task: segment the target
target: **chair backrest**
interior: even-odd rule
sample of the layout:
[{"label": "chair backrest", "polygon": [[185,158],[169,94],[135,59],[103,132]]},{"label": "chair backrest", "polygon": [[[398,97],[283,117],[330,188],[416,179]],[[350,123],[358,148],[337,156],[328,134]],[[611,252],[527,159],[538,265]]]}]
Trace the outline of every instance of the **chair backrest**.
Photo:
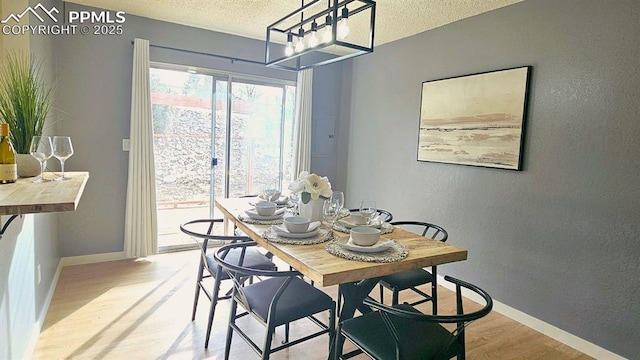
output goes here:
[{"label": "chair backrest", "polygon": [[[252,241],[248,242],[237,242],[222,246],[213,253],[214,259],[233,281],[234,285],[234,295],[242,302],[246,309],[251,309],[244,293],[244,280],[250,277],[255,276],[263,280],[267,278],[286,278],[276,293],[272,305],[273,308],[283,291],[294,277],[303,276],[300,272],[293,270],[288,271],[266,270],[251,268],[243,266],[245,255],[247,248],[257,246],[257,243]],[[229,251],[237,249],[241,251],[237,264],[229,262],[225,260],[226,256]]]},{"label": "chair backrest", "polygon": [[[456,323],[456,328],[452,333],[456,342],[459,342],[464,352],[464,328],[471,322],[487,315],[492,311],[493,303],[491,296],[484,290],[474,285],[449,276],[444,276],[445,280],[455,284],[456,290],[456,315],[432,315],[424,314],[407,305],[400,305],[396,307],[387,306],[376,301],[370,297],[365,298],[364,304],[379,311],[388,330],[398,347],[402,340],[398,338],[396,330],[389,316],[394,316],[403,318],[414,321],[437,323]],[[480,309],[469,313],[464,313],[462,297],[462,287],[480,295],[486,304]]]},{"label": "chair backrest", "polygon": [[213,234],[214,226],[217,223],[223,223],[223,219],[199,219],[195,220],[189,221],[179,225],[182,232],[192,237],[198,243],[201,253],[203,264],[211,273],[212,269],[209,268],[209,263],[206,258],[208,245],[209,240],[214,240],[233,243],[242,242],[248,242],[253,241],[247,237],[237,236],[217,235]]},{"label": "chair backrest", "polygon": [[419,233],[423,236],[439,241],[446,242],[448,238],[448,234],[446,230],[441,226],[425,222],[419,221],[396,221],[390,223],[393,225],[402,227],[409,231],[418,230],[413,232]]},{"label": "chair backrest", "polygon": [[[377,211],[379,215],[383,216],[382,221],[385,222],[390,222],[393,220],[393,216],[392,213],[386,210],[380,209],[377,210]],[[358,212],[361,210],[358,208],[354,209],[349,209],[350,212]]]}]

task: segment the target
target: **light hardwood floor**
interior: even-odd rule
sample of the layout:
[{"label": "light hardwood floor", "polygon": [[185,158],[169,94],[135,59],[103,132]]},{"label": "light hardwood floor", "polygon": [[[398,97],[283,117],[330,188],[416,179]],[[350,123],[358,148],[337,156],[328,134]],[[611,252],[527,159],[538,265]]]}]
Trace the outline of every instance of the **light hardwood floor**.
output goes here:
[{"label": "light hardwood floor", "polygon": [[[203,348],[209,304],[205,296],[201,295],[196,320],[192,322],[190,318],[199,253],[194,251],[156,255],[144,260],[126,260],[65,267],[62,271],[33,359],[223,359],[228,309],[228,301],[220,302],[216,312],[209,349]],[[467,329],[467,359],[590,359],[592,358],[493,311],[486,317],[471,324]],[[327,336],[323,336],[274,354],[271,359],[326,359],[328,352]],[[230,359],[258,359],[257,355],[236,335],[232,345]],[[440,313],[444,313],[455,308],[453,293],[441,287]],[[245,326],[255,330],[254,336],[259,340],[264,328],[249,318],[244,318]],[[292,338],[314,325],[307,323],[292,325]],[[335,297],[337,290],[335,286],[322,289]],[[282,331],[278,331],[275,342],[283,339]],[[470,301],[466,306],[470,309],[477,305]],[[424,310],[428,311],[430,304],[426,304]],[[360,359],[368,358],[361,354]]]}]

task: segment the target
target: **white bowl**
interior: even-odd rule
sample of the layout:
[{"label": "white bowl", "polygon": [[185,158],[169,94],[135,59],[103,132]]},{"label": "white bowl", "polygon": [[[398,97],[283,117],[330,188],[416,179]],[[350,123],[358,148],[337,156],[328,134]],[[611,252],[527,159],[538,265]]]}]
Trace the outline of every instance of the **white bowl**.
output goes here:
[{"label": "white bowl", "polygon": [[269,216],[274,214],[276,210],[277,207],[276,203],[264,201],[260,201],[255,204],[255,209],[258,214],[258,215],[265,216]]},{"label": "white bowl", "polygon": [[350,230],[350,235],[352,240],[356,245],[363,246],[371,246],[377,243],[379,239],[381,231],[378,229],[370,227],[355,227]]},{"label": "white bowl", "polygon": [[295,216],[284,218],[283,222],[284,222],[285,227],[289,232],[294,233],[303,233],[307,231],[310,223],[310,219],[305,217]]}]

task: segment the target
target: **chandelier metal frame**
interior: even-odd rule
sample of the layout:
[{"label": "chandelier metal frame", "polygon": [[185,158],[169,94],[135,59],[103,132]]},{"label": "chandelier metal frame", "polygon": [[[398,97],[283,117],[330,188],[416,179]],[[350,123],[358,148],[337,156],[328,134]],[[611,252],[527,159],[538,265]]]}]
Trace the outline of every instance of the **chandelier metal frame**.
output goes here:
[{"label": "chandelier metal frame", "polygon": [[[340,61],[373,52],[375,25],[375,0],[327,0],[327,7],[310,16],[308,13],[312,7],[317,7],[322,0],[313,0],[305,5],[303,0],[301,7],[270,25],[266,28],[266,38],[265,61],[267,67],[296,71],[320,66]],[[338,25],[341,21],[363,12],[369,11],[369,33],[366,45],[353,43],[339,37],[338,30]],[[286,46],[281,43],[274,42],[274,38],[281,39],[286,38],[290,48],[293,41],[302,43],[303,39],[322,31],[327,31],[326,26],[331,26],[331,40],[327,42],[320,41],[317,45],[307,47],[300,51],[290,51],[290,55],[286,54]],[[345,54],[332,54],[320,51],[334,45],[343,51],[351,51]]]}]

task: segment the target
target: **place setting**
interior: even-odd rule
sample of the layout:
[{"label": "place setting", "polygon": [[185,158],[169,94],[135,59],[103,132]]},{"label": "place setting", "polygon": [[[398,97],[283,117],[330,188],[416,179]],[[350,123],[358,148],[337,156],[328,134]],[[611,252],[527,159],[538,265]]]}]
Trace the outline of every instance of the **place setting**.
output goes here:
[{"label": "place setting", "polygon": [[362,200],[360,205],[359,212],[350,212],[347,210],[341,214],[340,218],[333,224],[333,229],[345,233],[350,233],[351,229],[358,227],[367,227],[379,229],[381,234],[387,234],[393,232],[393,226],[390,224],[382,220],[385,216],[379,213],[373,200]]},{"label": "place setting", "polygon": [[348,236],[341,237],[334,240],[327,244],[326,249],[332,255],[347,259],[368,262],[396,262],[405,258],[408,254],[408,248],[392,239],[380,238],[381,230],[373,227],[357,226],[350,229]]},{"label": "place setting", "polygon": [[253,224],[267,225],[278,224],[282,224],[283,220],[283,217],[287,211],[287,209],[283,207],[279,207],[275,202],[263,201],[259,201],[254,204],[254,207],[239,214],[239,220],[246,223]]},{"label": "place setting", "polygon": [[309,245],[322,243],[327,241],[333,239],[333,235],[330,229],[323,228],[321,222],[317,221],[312,221],[308,218],[300,216],[288,216],[283,218],[283,224],[275,224],[268,228],[262,235],[267,240],[277,243],[303,245]]}]

